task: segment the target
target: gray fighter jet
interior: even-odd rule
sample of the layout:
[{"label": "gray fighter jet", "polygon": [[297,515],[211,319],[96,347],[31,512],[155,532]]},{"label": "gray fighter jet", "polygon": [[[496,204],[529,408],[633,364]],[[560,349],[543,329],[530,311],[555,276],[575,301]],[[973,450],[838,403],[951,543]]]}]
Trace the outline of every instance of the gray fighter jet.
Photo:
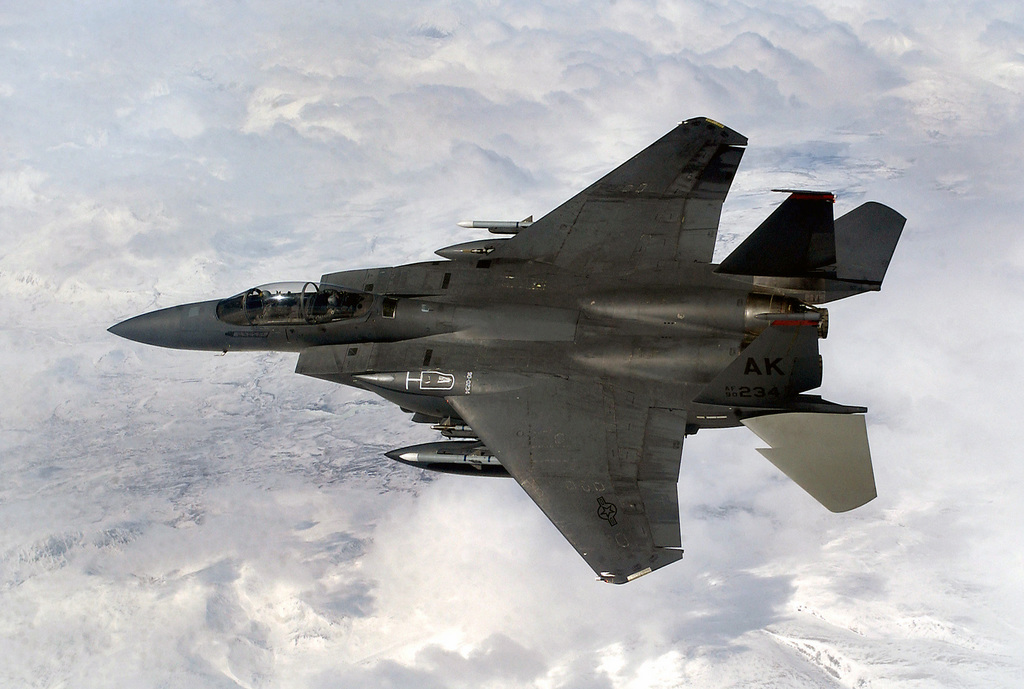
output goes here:
[{"label": "gray fighter jet", "polygon": [[885,205],[869,202],[834,220],[833,193],[795,190],[719,265],[712,263],[721,209],[748,140],[712,119],[686,120],[653,144],[539,220],[459,223],[501,235],[443,248],[434,262],[324,274],[319,281],[262,285],[228,298],[168,308],[120,322],[109,331],[131,340],[164,347],[218,351],[299,351],[296,372],[373,392],[396,404],[416,422],[430,424],[447,440],[393,450],[388,457],[425,469],[476,475],[513,476],[603,581],[622,584],[682,558],[677,490],[683,438],[702,429],[747,426],[770,446],[763,455],[829,510],[842,513],[876,497],[862,406],[842,406],[808,393],[823,379],[817,341],[828,333],[827,302],[879,289],[906,219]]}]

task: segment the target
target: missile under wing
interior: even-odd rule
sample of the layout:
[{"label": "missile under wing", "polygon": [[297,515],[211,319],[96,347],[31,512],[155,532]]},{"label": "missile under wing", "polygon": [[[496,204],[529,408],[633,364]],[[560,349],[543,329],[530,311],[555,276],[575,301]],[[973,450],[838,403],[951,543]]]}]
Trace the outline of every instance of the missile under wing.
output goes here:
[{"label": "missile under wing", "polygon": [[512,476],[525,490],[603,581],[623,584],[682,557],[677,490],[683,439],[702,429],[747,426],[770,446],[761,453],[832,512],[850,510],[874,498],[875,488],[862,407],[835,404],[810,393],[823,379],[817,341],[828,333],[827,302],[879,288],[906,219],[882,204],[868,203],[836,219],[830,192],[791,190],[781,205],[719,266],[711,263],[723,204],[747,143],[743,136],[711,119],[687,120],[641,152],[537,221],[472,221],[460,224],[506,234],[439,249],[440,261],[324,274],[318,281],[260,286],[226,299],[172,307],[113,325],[113,333],[160,346],[224,351],[273,349],[300,352],[296,372],[374,392],[431,426],[446,440],[391,451],[387,456],[416,467],[479,476]]}]

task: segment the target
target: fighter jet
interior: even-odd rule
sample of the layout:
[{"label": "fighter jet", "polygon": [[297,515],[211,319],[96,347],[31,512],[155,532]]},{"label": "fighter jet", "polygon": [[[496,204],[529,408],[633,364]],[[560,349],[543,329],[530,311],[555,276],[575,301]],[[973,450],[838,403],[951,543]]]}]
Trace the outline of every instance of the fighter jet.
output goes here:
[{"label": "fighter jet", "polygon": [[445,440],[392,450],[386,456],[423,469],[515,479],[603,581],[621,585],[682,558],[677,486],[684,438],[701,430],[746,426],[771,447],[759,452],[826,508],[837,513],[861,506],[876,496],[863,407],[837,404],[808,393],[823,380],[818,340],[827,336],[828,312],[821,304],[879,289],[906,219],[891,208],[871,201],[835,219],[832,192],[790,189],[781,204],[720,264],[712,263],[721,210],[747,143],[746,137],[708,118],[687,119],[644,150],[538,220],[463,222],[490,232],[486,238],[439,249],[440,260],[398,266],[327,273],[317,281],[261,285],[228,298],[176,306],[128,319],[109,328],[113,334],[152,345],[198,351],[299,351],[296,372],[375,393],[437,430]]}]

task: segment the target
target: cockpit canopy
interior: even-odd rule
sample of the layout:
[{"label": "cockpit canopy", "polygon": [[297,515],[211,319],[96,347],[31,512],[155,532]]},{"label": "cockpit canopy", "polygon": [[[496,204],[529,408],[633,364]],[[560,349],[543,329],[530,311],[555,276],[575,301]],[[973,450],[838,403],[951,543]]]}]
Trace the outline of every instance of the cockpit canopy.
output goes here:
[{"label": "cockpit canopy", "polygon": [[319,324],[358,317],[366,313],[372,301],[372,295],[327,284],[312,282],[288,282],[262,285],[221,301],[217,306],[216,312],[219,320],[238,325],[296,325]]}]

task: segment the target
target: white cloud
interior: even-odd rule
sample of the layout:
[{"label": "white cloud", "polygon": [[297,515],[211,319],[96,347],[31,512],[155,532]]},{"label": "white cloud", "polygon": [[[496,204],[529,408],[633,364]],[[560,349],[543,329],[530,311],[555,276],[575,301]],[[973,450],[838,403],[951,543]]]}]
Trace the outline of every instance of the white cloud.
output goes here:
[{"label": "white cloud", "polygon": [[[794,4],[620,2],[561,7],[534,4],[294,7],[269,1],[243,4],[193,2],[163,7],[48,5],[46,20],[33,5],[5,11],[0,83],[0,293],[5,294],[0,340],[6,401],[0,405],[0,650],[3,682],[22,685],[311,686],[977,686],[1016,686],[1022,666],[1020,524],[1024,488],[1014,407],[1020,385],[1015,345],[1024,333],[1014,316],[1021,279],[1019,172],[1024,19],[1015,3],[883,7],[857,2]],[[142,348],[107,336],[112,321],[147,309],[236,292],[253,283],[426,258],[435,248],[477,236],[453,226],[467,217],[540,215],[684,118],[709,114],[748,135],[751,142],[723,218],[723,244],[735,243],[779,202],[773,185],[836,188],[840,213],[869,198],[891,204],[910,218],[883,292],[832,306],[832,336],[824,342],[826,398],[867,405],[880,498],[863,509],[839,517],[825,512],[753,451],[759,441],[742,431],[702,433],[687,440],[680,489],[686,558],[624,588],[597,584],[584,564],[512,481],[427,480],[380,457],[380,451],[424,440],[429,433],[377,398],[293,375],[293,355],[214,356]]]}]

